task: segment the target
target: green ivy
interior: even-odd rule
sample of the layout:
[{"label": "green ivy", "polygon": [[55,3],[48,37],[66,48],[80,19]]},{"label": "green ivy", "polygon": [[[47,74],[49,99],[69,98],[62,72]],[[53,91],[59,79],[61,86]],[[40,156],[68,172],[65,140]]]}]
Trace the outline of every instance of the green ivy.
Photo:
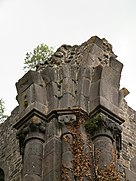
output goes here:
[{"label": "green ivy", "polygon": [[100,119],[100,114],[96,114],[95,116],[87,120],[84,125],[87,132],[91,134],[92,136],[98,128],[100,121],[101,117]]}]

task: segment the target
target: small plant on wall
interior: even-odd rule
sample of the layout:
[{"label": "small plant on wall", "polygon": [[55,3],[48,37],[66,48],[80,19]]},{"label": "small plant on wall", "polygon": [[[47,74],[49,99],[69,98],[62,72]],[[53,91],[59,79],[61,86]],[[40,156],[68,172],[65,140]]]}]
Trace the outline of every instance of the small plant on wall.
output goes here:
[{"label": "small plant on wall", "polygon": [[89,118],[84,124],[86,131],[92,135],[94,135],[95,131],[98,129],[100,122],[101,118],[99,113],[97,114],[92,118]]}]

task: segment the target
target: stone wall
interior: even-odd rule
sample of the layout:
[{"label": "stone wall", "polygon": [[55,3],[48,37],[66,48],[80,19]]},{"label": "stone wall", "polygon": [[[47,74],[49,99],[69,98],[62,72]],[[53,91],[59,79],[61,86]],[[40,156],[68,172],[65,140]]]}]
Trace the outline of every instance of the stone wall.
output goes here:
[{"label": "stone wall", "polygon": [[120,115],[123,117],[125,121],[122,126],[123,130],[122,135],[122,147],[121,156],[119,162],[121,166],[120,168],[123,176],[124,177],[129,181],[133,181],[136,180],[136,130],[136,112],[131,108],[127,105],[126,101],[123,101],[121,107],[120,111]]},{"label": "stone wall", "polygon": [[5,175],[5,180],[8,181],[21,181],[21,167],[22,169],[21,160],[21,156],[20,156],[18,140],[16,138],[16,131],[13,127],[13,126],[16,122],[15,117],[17,116],[18,112],[18,108],[19,107],[15,108],[11,115],[5,122],[0,124],[0,168],[4,171]]}]

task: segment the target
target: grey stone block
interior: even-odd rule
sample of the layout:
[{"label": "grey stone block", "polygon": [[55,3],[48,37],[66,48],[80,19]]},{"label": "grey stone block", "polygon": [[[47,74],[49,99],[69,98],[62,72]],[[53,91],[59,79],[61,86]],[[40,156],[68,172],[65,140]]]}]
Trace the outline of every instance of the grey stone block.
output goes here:
[{"label": "grey stone block", "polygon": [[[46,139],[49,140],[55,136],[59,137],[60,135],[60,126],[58,122],[57,118],[53,118],[49,123],[46,123]],[[51,142],[48,143],[51,144]]]},{"label": "grey stone block", "polygon": [[83,77],[79,78],[81,79],[78,79],[77,90],[78,95],[79,94],[83,93]]},{"label": "grey stone block", "polygon": [[62,70],[63,72],[62,73],[63,79],[66,78],[71,78],[71,64],[65,64],[62,66]]},{"label": "grey stone block", "polygon": [[58,92],[61,92],[61,88],[62,90],[61,85],[59,82],[52,82],[54,81],[51,82],[53,91],[53,95],[57,95]]},{"label": "grey stone block", "polygon": [[101,79],[103,67],[100,65],[96,67],[95,66],[92,76],[92,83],[96,82]]},{"label": "grey stone block", "polygon": [[90,80],[92,79],[93,71],[93,67],[91,67],[87,66],[89,67],[84,67],[84,71],[83,76],[84,77]]},{"label": "grey stone block", "polygon": [[89,66],[83,65],[85,66],[81,66],[79,69],[78,74],[78,80],[81,76],[82,77],[86,78],[90,80],[92,79],[93,68]]},{"label": "grey stone block", "polygon": [[77,107],[79,107],[85,111],[88,112],[89,108],[89,98],[84,96],[85,95],[79,94],[77,100]]},{"label": "grey stone block", "polygon": [[111,58],[110,61],[110,67],[119,73],[121,73],[123,66],[123,64],[116,59],[115,58]]},{"label": "grey stone block", "polygon": [[54,66],[56,67],[51,67],[53,75],[54,75],[54,77],[53,81],[55,82],[63,80],[63,70],[62,66],[56,66],[58,67]]},{"label": "grey stone block", "polygon": [[92,44],[92,45],[88,47],[88,54],[89,52],[87,59],[86,57],[85,63],[86,65],[95,67],[99,65],[100,63],[98,57],[102,57],[103,53],[103,51],[100,47],[95,44]]},{"label": "grey stone block", "polygon": [[62,87],[63,94],[69,93],[74,96],[75,94],[74,85],[74,81],[73,83],[72,79],[68,78],[64,78],[63,80]]},{"label": "grey stone block", "polygon": [[46,92],[45,88],[36,84],[31,84],[33,85],[29,86],[29,88],[24,91],[21,95],[18,95],[18,101],[20,106],[19,108],[20,112],[22,111],[32,104],[32,103],[37,102],[42,103],[40,104],[44,104],[46,105],[47,103]]},{"label": "grey stone block", "polygon": [[[44,166],[43,167],[44,167],[43,170],[44,171],[44,175],[46,177],[46,175],[48,175],[54,169],[54,161],[55,161],[54,158],[55,155],[54,155],[55,153],[54,152],[49,153],[47,156],[45,156],[45,158],[44,158]],[[56,153],[58,153],[56,152]],[[57,156],[57,155],[56,156]]]},{"label": "grey stone block", "polygon": [[40,73],[34,71],[30,71],[26,73],[16,84],[18,94],[20,94],[26,90],[30,85],[35,83],[35,84],[39,85],[43,85],[43,83],[44,83],[42,78],[40,74]]},{"label": "grey stone block", "polygon": [[50,154],[52,153],[53,155],[53,151],[55,155],[55,151],[61,155],[61,140],[54,137],[54,138],[49,139],[45,146],[44,151],[44,156],[45,158]]},{"label": "grey stone block", "polygon": [[118,106],[119,101],[118,98],[118,92],[119,92],[116,88],[109,84],[107,84],[109,83],[103,80],[101,80],[100,87],[100,96],[103,97],[112,104],[116,106]]},{"label": "grey stone block", "polygon": [[61,176],[59,168],[57,170],[53,170],[47,174],[47,175],[43,177],[43,181],[60,181],[61,180]]},{"label": "grey stone block", "polygon": [[117,115],[119,114],[119,108],[115,105],[109,102],[108,100],[101,96],[100,99],[100,105],[104,106],[106,108],[112,112]]},{"label": "grey stone block", "polygon": [[90,89],[89,100],[91,101],[97,99],[100,95],[100,80],[97,81],[92,83]]},{"label": "grey stone block", "polygon": [[76,65],[72,65],[71,68],[71,79],[75,81],[77,81],[78,73],[78,66]]},{"label": "grey stone block", "polygon": [[131,171],[127,169],[125,169],[126,176],[126,180],[131,181],[135,181],[136,179],[136,173]]},{"label": "grey stone block", "polygon": [[76,107],[76,98],[72,95],[68,93],[64,94],[63,96],[59,101],[59,109],[65,109],[69,108]]},{"label": "grey stone block", "polygon": [[52,96],[52,98],[48,100],[48,113],[54,110],[58,109],[59,103],[59,98],[56,96]]},{"label": "grey stone block", "polygon": [[64,152],[62,155],[62,165],[67,168],[69,168],[69,169],[73,167],[73,162],[72,164],[73,156],[73,155],[71,151],[66,151],[68,152]]},{"label": "grey stone block", "polygon": [[50,83],[50,82],[55,80],[55,75],[54,68],[49,66],[45,67],[45,68],[41,73],[42,77],[44,81],[45,85],[49,83]]},{"label": "grey stone block", "polygon": [[90,96],[90,92],[91,82],[89,79],[84,78],[83,81],[83,94],[85,97],[89,97]]},{"label": "grey stone block", "polygon": [[[50,83],[46,85],[46,89],[47,97],[48,102],[49,102],[50,102],[51,98],[57,93],[55,92],[54,91],[53,86],[51,81]],[[49,104],[50,104],[50,103],[47,103]]]},{"label": "grey stone block", "polygon": [[81,94],[85,96],[85,97],[89,97],[90,95],[89,96],[90,92],[91,82],[89,79],[83,77],[78,81],[77,90],[77,94]]},{"label": "grey stone block", "polygon": [[94,111],[96,107],[100,105],[100,97],[98,95],[94,100],[90,100],[89,103],[89,110],[88,111],[89,113],[93,111],[93,109]]},{"label": "grey stone block", "polygon": [[102,48],[103,44],[102,38],[101,40],[99,37],[95,36],[91,37],[87,42],[87,44],[95,44],[100,47]]},{"label": "grey stone block", "polygon": [[[56,152],[53,152],[46,156],[44,160],[44,164],[43,169],[44,173],[44,177],[47,177],[48,174],[54,170],[54,171],[60,169],[61,167],[60,163],[61,164],[60,152],[54,151]],[[55,173],[56,172],[53,172],[53,176]]]},{"label": "grey stone block", "polygon": [[101,79],[106,82],[110,85],[116,88],[117,89],[119,89],[120,85],[120,77],[121,77],[120,73],[110,67],[104,67],[102,72]]},{"label": "grey stone block", "polygon": [[132,158],[130,163],[130,167],[131,171],[134,171],[132,172],[136,173],[136,156]]},{"label": "grey stone block", "polygon": [[[61,144],[60,140],[59,140],[55,138],[51,138],[53,139],[49,139],[48,143],[45,145],[44,154],[43,166],[44,178],[48,178],[49,176],[49,179],[52,174],[53,179],[56,175],[56,172],[58,172],[58,174],[57,175],[60,176],[61,160]],[[51,171],[52,173],[50,176]]]}]

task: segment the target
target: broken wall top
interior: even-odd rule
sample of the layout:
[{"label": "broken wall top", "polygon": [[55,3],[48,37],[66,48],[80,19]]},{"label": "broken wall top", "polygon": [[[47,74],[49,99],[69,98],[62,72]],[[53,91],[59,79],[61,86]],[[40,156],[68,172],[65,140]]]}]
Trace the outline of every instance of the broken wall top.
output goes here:
[{"label": "broken wall top", "polygon": [[88,114],[94,112],[98,107],[102,107],[112,113],[118,115],[119,113],[119,107],[121,99],[121,95],[119,90],[121,73],[123,65],[116,59],[117,57],[112,50],[112,45],[108,43],[107,39],[101,39],[95,36],[94,36],[80,46],[76,45],[75,46],[63,45],[59,48],[57,50],[51,58],[43,64],[37,66],[37,71],[30,71],[21,78],[16,85],[18,94],[17,99],[19,103],[20,113],[29,110],[33,108],[40,109],[46,115],[55,110],[74,109],[79,108],[83,110]]}]

